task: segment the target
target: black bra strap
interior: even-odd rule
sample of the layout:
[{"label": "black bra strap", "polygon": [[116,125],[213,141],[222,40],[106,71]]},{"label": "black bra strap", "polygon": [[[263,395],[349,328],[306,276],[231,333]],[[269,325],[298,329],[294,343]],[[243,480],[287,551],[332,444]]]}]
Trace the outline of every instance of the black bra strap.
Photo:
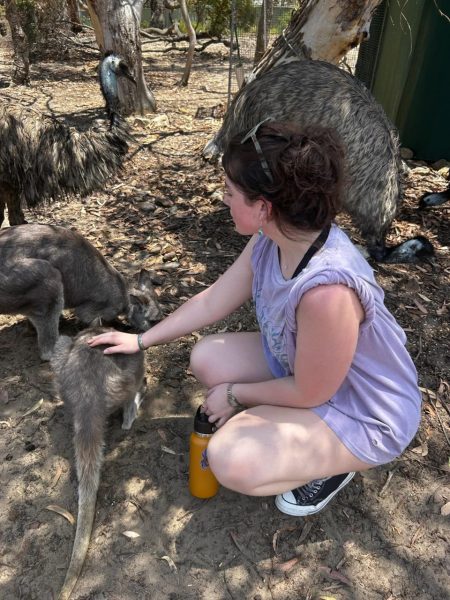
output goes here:
[{"label": "black bra strap", "polygon": [[316,252],[323,246],[326,241],[331,227],[331,223],[324,228],[316,239],[311,245],[305,254],[292,275],[291,279],[295,278],[307,265]]}]

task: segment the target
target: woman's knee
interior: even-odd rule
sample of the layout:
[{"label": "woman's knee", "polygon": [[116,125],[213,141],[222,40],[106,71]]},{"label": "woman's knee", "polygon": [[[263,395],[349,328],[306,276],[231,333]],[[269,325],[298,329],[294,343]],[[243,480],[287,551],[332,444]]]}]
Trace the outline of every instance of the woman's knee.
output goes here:
[{"label": "woman's knee", "polygon": [[212,366],[210,341],[208,336],[196,343],[191,352],[190,359],[190,363],[189,367],[194,376],[203,384],[208,385],[208,375]]},{"label": "woman's knee", "polygon": [[254,460],[254,455],[245,449],[245,443],[239,440],[239,435],[233,426],[233,430],[228,430],[224,425],[211,439],[208,445],[207,455],[209,464],[213,473],[221,485],[238,492],[248,495],[252,495],[255,488],[259,485],[258,476],[258,471],[261,466],[258,460]]},{"label": "woman's knee", "polygon": [[210,335],[201,339],[192,349],[190,359],[190,369],[199,382],[209,387],[222,383],[223,375],[222,371],[223,361],[220,355],[222,349],[220,345],[220,336],[216,335]]}]

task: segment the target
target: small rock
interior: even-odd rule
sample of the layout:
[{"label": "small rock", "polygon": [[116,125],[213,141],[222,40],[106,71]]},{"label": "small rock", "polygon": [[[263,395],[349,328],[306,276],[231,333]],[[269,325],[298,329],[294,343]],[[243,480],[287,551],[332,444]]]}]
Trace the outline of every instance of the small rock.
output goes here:
[{"label": "small rock", "polygon": [[156,206],[154,202],[150,201],[144,201],[139,204],[139,208],[145,212],[152,212],[155,210]]},{"label": "small rock", "polygon": [[410,149],[405,147],[401,147],[400,150],[400,154],[401,158],[405,159],[412,159],[414,155],[414,152]]}]

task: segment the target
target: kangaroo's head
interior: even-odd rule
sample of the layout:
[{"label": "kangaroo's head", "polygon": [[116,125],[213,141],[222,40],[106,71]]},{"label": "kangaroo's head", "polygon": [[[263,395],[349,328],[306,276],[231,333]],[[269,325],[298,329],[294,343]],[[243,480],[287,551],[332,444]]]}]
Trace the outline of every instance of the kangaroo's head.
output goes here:
[{"label": "kangaroo's head", "polygon": [[155,292],[152,283],[150,274],[147,270],[142,269],[139,274],[136,286],[130,288],[129,293],[129,304],[127,314],[127,319],[131,327],[138,331],[146,331],[162,318],[162,312]]}]

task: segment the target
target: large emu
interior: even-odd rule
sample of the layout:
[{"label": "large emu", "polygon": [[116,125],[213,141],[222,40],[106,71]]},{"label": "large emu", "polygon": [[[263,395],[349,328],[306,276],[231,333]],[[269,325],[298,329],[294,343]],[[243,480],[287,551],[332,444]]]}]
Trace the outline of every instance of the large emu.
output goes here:
[{"label": "large emu", "polygon": [[101,186],[121,165],[128,148],[129,135],[124,121],[120,117],[117,78],[123,76],[135,81],[125,63],[116,54],[108,53],[101,62],[99,71],[100,85],[105,101],[110,122],[109,127],[92,127],[86,131],[79,131],[52,118],[34,114],[23,109],[19,112],[8,106],[0,106],[0,227],[3,221],[5,207],[7,207],[10,225],[17,225],[25,223],[22,207],[31,208],[42,202],[52,200],[70,193],[86,194]]},{"label": "large emu", "polygon": [[396,214],[401,193],[400,174],[402,169],[396,132],[382,109],[362,83],[336,66],[326,62],[314,60],[300,60],[275,67],[259,76],[240,89],[226,113],[223,124],[213,140],[203,150],[204,157],[209,159],[224,151],[228,142],[235,134],[246,131],[267,117],[277,120],[290,120],[303,126],[318,124],[335,129],[345,145],[348,180],[343,206],[365,238],[370,255],[376,260],[388,262],[411,262],[434,253],[431,245],[422,235],[395,247],[387,248],[385,242],[386,235]]}]

